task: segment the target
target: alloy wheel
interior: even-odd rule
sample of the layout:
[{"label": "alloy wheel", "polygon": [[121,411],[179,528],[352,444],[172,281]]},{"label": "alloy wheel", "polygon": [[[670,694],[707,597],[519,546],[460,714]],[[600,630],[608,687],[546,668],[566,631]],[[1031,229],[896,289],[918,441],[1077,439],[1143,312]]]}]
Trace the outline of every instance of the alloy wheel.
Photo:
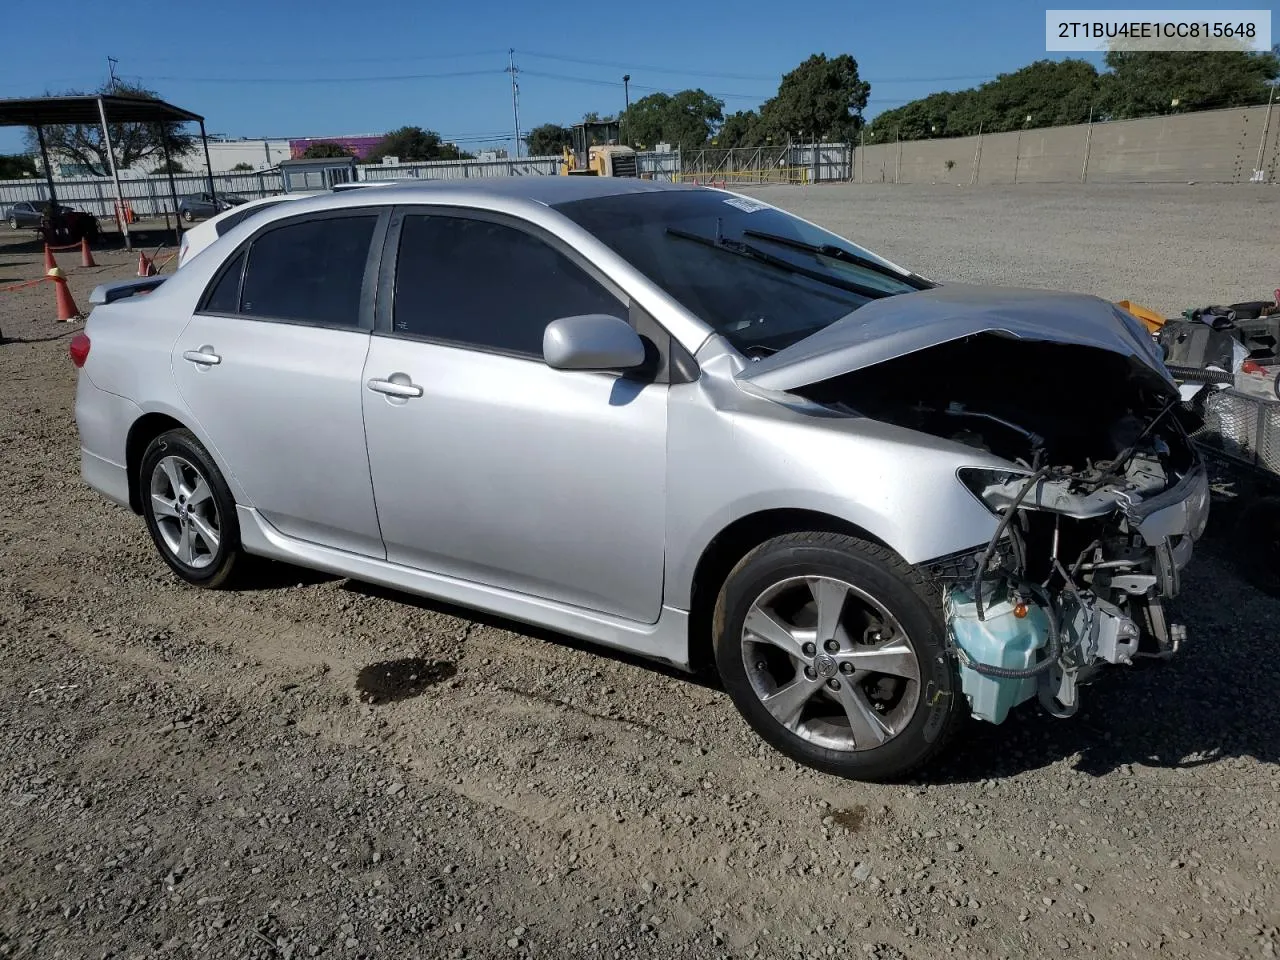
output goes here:
[{"label": "alloy wheel", "polygon": [[195,569],[203,569],[215,561],[221,541],[221,524],[216,502],[210,485],[199,469],[188,460],[171,454],[159,460],[152,472],[150,486],[151,510],[163,544],[180,563]]},{"label": "alloy wheel", "polygon": [[777,722],[793,734],[826,749],[860,751],[878,748],[902,732],[912,720],[920,699],[920,665],[915,648],[895,617],[874,597],[850,583],[832,577],[808,576],[784,579],[763,591],[749,608],[741,635],[743,663],[754,693]]}]

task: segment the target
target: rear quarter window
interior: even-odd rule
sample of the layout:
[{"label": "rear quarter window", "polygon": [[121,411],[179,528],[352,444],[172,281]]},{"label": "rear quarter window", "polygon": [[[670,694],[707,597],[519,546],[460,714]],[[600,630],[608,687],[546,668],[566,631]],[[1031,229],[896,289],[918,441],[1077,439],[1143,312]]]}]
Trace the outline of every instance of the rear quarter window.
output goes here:
[{"label": "rear quarter window", "polygon": [[275,202],[261,204],[247,210],[238,211],[219,221],[215,226],[217,235],[221,236],[233,229],[246,219],[261,211],[269,209],[283,201],[273,201]]}]

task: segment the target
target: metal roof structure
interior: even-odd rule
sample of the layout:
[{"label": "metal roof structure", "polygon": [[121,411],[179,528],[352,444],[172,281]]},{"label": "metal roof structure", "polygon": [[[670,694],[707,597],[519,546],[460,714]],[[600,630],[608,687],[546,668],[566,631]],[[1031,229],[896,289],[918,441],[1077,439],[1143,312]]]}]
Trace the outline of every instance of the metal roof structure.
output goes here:
[{"label": "metal roof structure", "polygon": [[[203,116],[155,98],[102,94],[0,99],[0,126],[27,126],[35,129],[40,146],[52,210],[58,210],[55,184],[44,137],[44,128],[51,125],[73,125],[100,126],[116,191],[118,223],[127,249],[133,249],[127,219],[123,214],[124,200],[107,123],[198,123],[205,155],[209,192],[216,206],[217,201]],[[177,215],[178,200],[171,167],[168,163],[170,190],[174,205],[175,231],[180,235],[181,229]],[[162,140],[165,159],[170,162],[167,140]]]},{"label": "metal roof structure", "polygon": [[157,99],[107,95],[77,95],[30,98],[0,98],[0,126],[44,126],[60,124],[98,125],[101,119],[100,104],[113,122],[190,122],[203,123],[203,116]]}]

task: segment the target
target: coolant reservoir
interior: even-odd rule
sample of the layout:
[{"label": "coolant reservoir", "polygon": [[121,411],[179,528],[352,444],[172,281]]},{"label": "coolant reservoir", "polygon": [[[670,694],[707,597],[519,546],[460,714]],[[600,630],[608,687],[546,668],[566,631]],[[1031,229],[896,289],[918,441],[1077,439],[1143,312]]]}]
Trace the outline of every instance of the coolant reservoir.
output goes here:
[{"label": "coolant reservoir", "polygon": [[[972,660],[983,664],[1020,670],[1035,666],[1038,651],[1047,645],[1049,627],[1046,612],[1036,603],[1028,603],[1025,617],[1015,616],[1013,601],[1004,593],[988,590],[983,599],[984,620],[979,620],[972,592],[953,586],[948,592],[945,605],[948,628],[954,642]],[[970,699],[972,714],[993,723],[1002,723],[1012,707],[1037,695],[1037,678],[1010,679],[985,676],[962,662],[959,670],[962,691]]]}]

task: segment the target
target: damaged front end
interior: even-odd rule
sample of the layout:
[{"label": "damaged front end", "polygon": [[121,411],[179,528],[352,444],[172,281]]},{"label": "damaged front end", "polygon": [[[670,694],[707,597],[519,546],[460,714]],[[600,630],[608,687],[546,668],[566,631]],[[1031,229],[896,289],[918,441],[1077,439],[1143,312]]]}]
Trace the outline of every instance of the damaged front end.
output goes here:
[{"label": "damaged front end", "polygon": [[957,478],[998,520],[990,542],[929,565],[943,589],[950,648],[974,716],[999,724],[1018,703],[1035,698],[1054,716],[1071,716],[1078,707],[1078,689],[1105,664],[1131,664],[1137,657],[1171,657],[1185,637],[1185,629],[1166,620],[1165,601],[1179,593],[1181,572],[1208,520],[1208,476],[1190,441],[1176,390],[1157,365],[1139,352],[1033,339],[990,330],[937,344],[808,384],[788,384],[790,391],[829,408],[890,423],[977,448],[1010,464],[1008,468],[963,468]]}]

